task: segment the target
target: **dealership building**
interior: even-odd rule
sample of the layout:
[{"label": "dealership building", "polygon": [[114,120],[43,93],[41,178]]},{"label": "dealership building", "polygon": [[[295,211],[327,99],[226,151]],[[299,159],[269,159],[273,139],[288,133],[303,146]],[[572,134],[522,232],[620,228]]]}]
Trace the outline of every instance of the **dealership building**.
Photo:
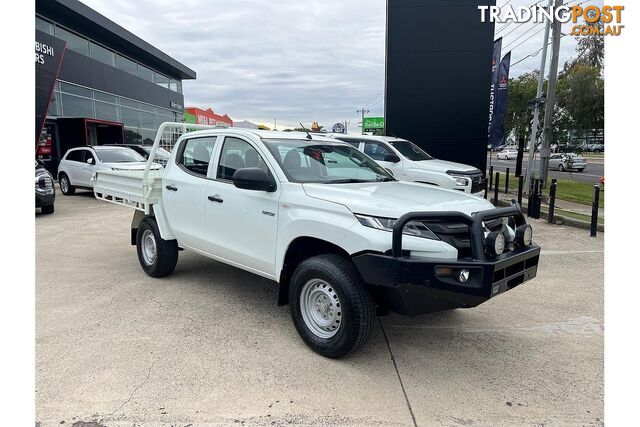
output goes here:
[{"label": "dealership building", "polygon": [[36,83],[36,156],[45,162],[48,169],[55,170],[59,160],[69,147],[83,145],[96,145],[120,143],[152,143],[160,123],[167,121],[183,121],[184,101],[182,90],[182,80],[197,78],[194,71],[77,0],[36,0],[36,38],[35,49]]}]

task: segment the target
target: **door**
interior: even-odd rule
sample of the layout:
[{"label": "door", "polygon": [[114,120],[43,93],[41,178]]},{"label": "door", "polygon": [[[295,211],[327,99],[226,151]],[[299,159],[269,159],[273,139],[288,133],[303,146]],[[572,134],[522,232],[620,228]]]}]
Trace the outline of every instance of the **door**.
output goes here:
[{"label": "door", "polygon": [[275,176],[266,163],[263,156],[249,141],[233,136],[226,136],[217,157],[215,179],[208,181],[206,207],[207,238],[210,252],[238,264],[274,276],[278,205],[280,186],[273,192],[239,189],[233,185],[232,178],[235,170],[246,167],[259,167]]},{"label": "door", "polygon": [[177,150],[175,161],[167,164],[163,178],[162,196],[164,209],[169,223],[174,234],[180,244],[202,251],[206,251],[205,236],[205,205],[209,168],[217,137],[213,136],[184,139],[173,149]]},{"label": "door", "polygon": [[556,169],[557,169],[559,165],[560,155],[554,154],[556,155],[551,155],[549,158],[549,168]]},{"label": "door", "polygon": [[94,154],[91,150],[87,149],[82,149],[82,160],[78,163],[77,168],[77,172],[75,181],[75,185],[87,187],[91,187],[91,179],[95,171],[96,158]]},{"label": "door", "polygon": [[[373,159],[382,166],[390,171],[398,179],[400,179],[402,175],[402,166],[403,162],[401,157],[390,147],[385,143],[374,141],[364,141],[364,153]],[[398,162],[393,162],[385,161],[385,156],[390,155],[398,156],[401,160]]]}]

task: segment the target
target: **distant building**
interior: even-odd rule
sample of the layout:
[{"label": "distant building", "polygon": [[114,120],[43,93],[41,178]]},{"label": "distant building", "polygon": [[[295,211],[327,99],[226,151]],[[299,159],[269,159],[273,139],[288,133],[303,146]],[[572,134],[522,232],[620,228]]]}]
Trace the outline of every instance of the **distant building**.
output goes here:
[{"label": "distant building", "polygon": [[244,120],[242,121],[234,121],[233,126],[234,127],[239,128],[254,129],[258,129],[259,125],[249,121]]},{"label": "distant building", "polygon": [[210,125],[219,126],[225,126],[230,127],[234,125],[233,121],[227,114],[223,115],[216,114],[211,108],[204,110],[194,107],[186,107],[184,115],[185,122],[189,123]]}]

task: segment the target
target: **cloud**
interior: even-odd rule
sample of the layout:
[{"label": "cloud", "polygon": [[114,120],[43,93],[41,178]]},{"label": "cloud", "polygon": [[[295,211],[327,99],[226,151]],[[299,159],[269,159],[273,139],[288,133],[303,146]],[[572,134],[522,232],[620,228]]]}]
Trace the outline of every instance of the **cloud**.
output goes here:
[{"label": "cloud", "polygon": [[[349,120],[352,131],[360,120],[355,110],[364,106],[370,110],[369,116],[383,115],[385,52],[385,1],[355,0],[346,1],[330,0],[278,0],[220,0],[216,1],[198,0],[83,0],[86,4],[196,71],[198,75],[196,80],[183,82],[185,101],[188,106],[210,107],[237,120],[245,119],[270,125],[276,117],[280,126],[296,126],[301,121],[309,125],[311,121],[318,121],[327,127],[338,121]],[[511,44],[513,62],[538,50],[542,44],[543,31],[527,40],[541,24],[523,25],[505,37],[503,47],[525,32],[531,31]],[[538,68],[540,55],[522,62],[513,69],[512,76]],[[560,66],[574,53],[575,43],[572,37],[563,37]],[[527,5],[534,0],[512,0],[515,5]]]}]

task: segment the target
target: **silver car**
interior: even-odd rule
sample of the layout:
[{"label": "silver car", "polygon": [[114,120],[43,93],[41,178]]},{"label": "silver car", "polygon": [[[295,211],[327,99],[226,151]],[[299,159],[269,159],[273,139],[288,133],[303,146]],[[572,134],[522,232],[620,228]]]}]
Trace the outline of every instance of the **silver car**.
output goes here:
[{"label": "silver car", "polygon": [[549,169],[554,169],[560,171],[575,171],[582,172],[586,168],[587,164],[586,160],[582,157],[574,153],[559,153],[557,154],[552,154],[549,158]]}]

